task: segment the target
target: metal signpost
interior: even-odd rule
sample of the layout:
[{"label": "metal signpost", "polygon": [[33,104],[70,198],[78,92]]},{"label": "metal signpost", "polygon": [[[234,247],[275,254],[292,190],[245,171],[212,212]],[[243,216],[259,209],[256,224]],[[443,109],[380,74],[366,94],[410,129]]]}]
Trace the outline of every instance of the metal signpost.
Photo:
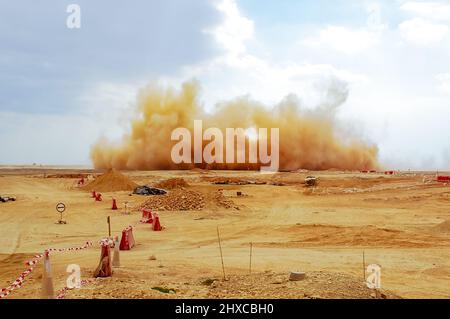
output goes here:
[{"label": "metal signpost", "polygon": [[67,224],[67,222],[63,220],[63,213],[66,209],[66,205],[63,203],[59,203],[56,205],[56,209],[59,214],[60,212],[60,218],[57,224]]}]

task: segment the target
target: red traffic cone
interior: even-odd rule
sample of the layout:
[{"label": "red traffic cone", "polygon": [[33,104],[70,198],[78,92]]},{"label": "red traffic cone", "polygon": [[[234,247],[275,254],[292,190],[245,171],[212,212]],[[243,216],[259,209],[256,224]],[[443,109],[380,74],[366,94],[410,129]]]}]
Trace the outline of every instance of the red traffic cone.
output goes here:
[{"label": "red traffic cone", "polygon": [[95,198],[97,197],[97,195],[95,191],[92,191],[92,196],[90,197]]},{"label": "red traffic cone", "polygon": [[97,193],[95,199],[95,201],[102,201],[102,195],[99,193]]},{"label": "red traffic cone", "polygon": [[112,200],[112,210],[117,210],[118,209],[117,205],[116,200],[114,197]]},{"label": "red traffic cone", "polygon": [[160,223],[159,216],[156,214],[154,214],[154,218],[153,229],[155,231],[161,231],[162,229],[162,227]]}]

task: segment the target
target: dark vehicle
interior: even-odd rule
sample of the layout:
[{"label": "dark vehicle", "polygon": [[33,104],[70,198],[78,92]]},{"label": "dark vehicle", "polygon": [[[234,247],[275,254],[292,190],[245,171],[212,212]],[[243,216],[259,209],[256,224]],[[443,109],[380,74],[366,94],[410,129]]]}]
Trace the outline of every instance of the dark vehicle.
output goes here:
[{"label": "dark vehicle", "polygon": [[142,186],[138,186],[138,187],[134,189],[133,194],[148,196],[151,195],[163,195],[167,193],[167,191],[158,188],[150,187],[146,185]]},{"label": "dark vehicle", "polygon": [[16,201],[16,198],[15,197],[5,196],[0,196],[0,202],[4,202],[2,203],[6,202],[11,201]]},{"label": "dark vehicle", "polygon": [[313,187],[317,185],[317,178],[313,176],[307,176],[305,179],[305,185],[308,187]]}]

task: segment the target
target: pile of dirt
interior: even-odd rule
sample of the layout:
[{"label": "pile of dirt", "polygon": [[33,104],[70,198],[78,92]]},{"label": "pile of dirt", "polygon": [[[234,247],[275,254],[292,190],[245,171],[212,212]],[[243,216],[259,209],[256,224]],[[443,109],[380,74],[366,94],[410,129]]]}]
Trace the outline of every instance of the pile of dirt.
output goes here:
[{"label": "pile of dirt", "polygon": [[88,174],[48,174],[50,175],[45,175],[45,178],[66,178],[70,179],[75,178],[86,178],[90,175]]},{"label": "pile of dirt", "polygon": [[262,273],[249,275],[234,275],[228,276],[227,281],[222,281],[216,280],[211,284],[207,298],[238,298],[251,299],[255,298],[296,299],[396,299],[400,297],[388,291],[382,290],[377,294],[366,286],[361,279],[353,276],[341,273],[317,272],[308,272],[305,279],[300,281],[289,281],[289,275],[285,273],[266,272]]},{"label": "pile of dirt", "polygon": [[189,186],[187,182],[182,178],[171,178],[166,180],[165,180],[158,183],[154,185],[153,186],[157,188],[167,189],[170,190],[179,188],[188,187]]},{"label": "pile of dirt", "polygon": [[213,194],[213,199],[214,201],[218,206],[223,207],[227,209],[234,208],[238,209],[238,208],[234,202],[230,199],[224,196],[223,192],[219,190]]},{"label": "pile of dirt", "polygon": [[347,299],[397,299],[402,298],[387,290],[381,289],[378,294],[366,287],[360,278],[341,273],[319,272],[307,272],[305,280],[295,282],[288,280],[289,274],[285,273],[264,272],[247,275],[227,275],[227,282],[220,279],[201,276],[192,279],[186,278],[173,278],[169,276],[152,275],[145,278],[135,278],[135,273],[124,269],[119,269],[113,277],[98,279],[80,289],[67,290],[66,299],[119,299],[123,298],[136,299],[180,299],[192,298],[223,299],[256,299]]},{"label": "pile of dirt", "polygon": [[211,183],[218,185],[264,185],[268,183],[266,181],[254,180],[246,180],[235,177],[215,177],[211,178],[207,178],[211,181]]},{"label": "pile of dirt", "polygon": [[108,192],[121,191],[131,191],[135,189],[138,185],[126,176],[115,170],[111,170],[97,177],[96,179],[85,186],[81,187],[81,189],[88,191]]},{"label": "pile of dirt", "polygon": [[146,208],[159,211],[195,211],[202,210],[206,204],[204,195],[198,192],[187,190],[180,189],[176,189],[164,195],[156,196],[151,197],[140,206],[140,209]]},{"label": "pile of dirt", "polygon": [[450,220],[447,220],[443,222],[434,227],[434,229],[436,232],[443,233],[450,233]]}]

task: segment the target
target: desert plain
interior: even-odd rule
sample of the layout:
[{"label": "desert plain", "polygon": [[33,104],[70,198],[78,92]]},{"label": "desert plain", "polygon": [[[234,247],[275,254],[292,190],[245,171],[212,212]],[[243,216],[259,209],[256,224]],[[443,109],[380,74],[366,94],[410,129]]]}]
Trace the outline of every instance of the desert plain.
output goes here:
[{"label": "desert plain", "polygon": [[[380,293],[376,294],[364,285],[364,265],[377,264],[381,266],[381,295],[385,298],[450,298],[450,186],[435,181],[436,172],[399,172],[395,174],[330,171],[315,172],[301,171],[264,174],[254,171],[218,171],[206,170],[158,171],[126,171],[120,172],[139,185],[154,185],[172,178],[183,179],[187,184],[167,191],[177,196],[176,201],[189,202],[194,193],[202,199],[190,209],[176,210],[157,203],[151,209],[159,214],[163,231],[152,231],[151,225],[139,223],[142,204],[149,200],[148,196],[131,195],[130,191],[102,192],[102,202],[95,202],[89,191],[78,188],[76,174],[99,175],[103,172],[77,167],[0,167],[0,195],[16,196],[17,200],[0,204],[0,288],[9,286],[26,267],[25,261],[49,248],[78,247],[91,240],[94,246],[84,250],[50,254],[54,287],[57,292],[65,287],[68,274],[65,268],[70,264],[80,265],[82,279],[89,279],[99,262],[100,253],[99,240],[108,236],[107,216],[111,216],[111,232],[118,237],[126,226],[133,225],[136,245],[132,250],[120,252],[121,267],[115,269],[112,277],[96,279],[80,288],[67,291],[64,298],[380,298]],[[21,288],[14,290],[8,298],[41,298],[42,260],[26,279]],[[57,224],[59,216],[54,207],[60,202],[64,202],[67,208],[63,215],[68,224]],[[290,271],[306,272],[306,280],[296,282],[289,281]],[[304,185],[304,178],[311,175],[318,177],[318,185],[312,189]],[[218,242],[217,227],[220,232],[225,281]],[[120,209],[111,211],[112,197],[116,199]],[[123,214],[125,201],[129,203],[130,214]]]}]

